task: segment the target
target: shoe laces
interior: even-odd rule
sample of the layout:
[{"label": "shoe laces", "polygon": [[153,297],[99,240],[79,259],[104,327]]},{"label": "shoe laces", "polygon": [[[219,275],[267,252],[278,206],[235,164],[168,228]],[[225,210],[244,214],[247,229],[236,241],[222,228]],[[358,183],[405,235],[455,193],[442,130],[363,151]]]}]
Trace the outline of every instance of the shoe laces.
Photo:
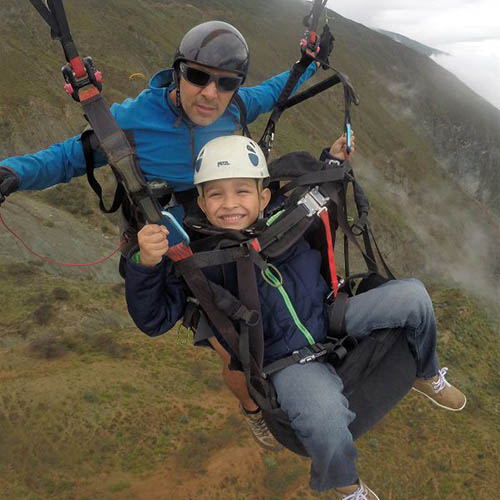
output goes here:
[{"label": "shoe laces", "polygon": [[260,436],[265,436],[269,434],[269,431],[266,423],[263,417],[262,416],[258,419],[256,419],[252,420],[252,424],[255,430],[255,433]]},{"label": "shoe laces", "polygon": [[341,499],[344,500],[369,500],[368,496],[368,492],[365,488],[364,486],[360,486],[355,492],[346,496]]},{"label": "shoe laces", "polygon": [[265,436],[269,434],[269,431],[266,423],[260,411],[256,419],[256,415],[253,415],[245,411],[240,404],[240,407],[246,416],[250,425],[253,429],[255,434],[259,436]]},{"label": "shoe laces", "polygon": [[446,372],[447,374],[448,369],[447,367],[443,367],[438,373],[438,377],[436,381],[433,381],[432,384],[434,388],[435,393],[439,393],[440,392],[447,387],[451,387],[451,385],[445,378]]}]

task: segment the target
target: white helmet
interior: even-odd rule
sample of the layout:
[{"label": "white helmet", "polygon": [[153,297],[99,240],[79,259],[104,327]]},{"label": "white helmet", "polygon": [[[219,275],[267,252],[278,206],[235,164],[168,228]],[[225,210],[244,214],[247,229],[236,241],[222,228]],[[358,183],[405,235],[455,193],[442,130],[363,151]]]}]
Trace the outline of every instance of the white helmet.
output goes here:
[{"label": "white helmet", "polygon": [[265,157],[262,151],[255,141],[243,136],[232,135],[217,138],[208,142],[200,152],[197,159],[194,175],[194,184],[199,185],[206,182],[214,180],[232,178],[247,178],[264,179],[270,176],[269,174]]}]

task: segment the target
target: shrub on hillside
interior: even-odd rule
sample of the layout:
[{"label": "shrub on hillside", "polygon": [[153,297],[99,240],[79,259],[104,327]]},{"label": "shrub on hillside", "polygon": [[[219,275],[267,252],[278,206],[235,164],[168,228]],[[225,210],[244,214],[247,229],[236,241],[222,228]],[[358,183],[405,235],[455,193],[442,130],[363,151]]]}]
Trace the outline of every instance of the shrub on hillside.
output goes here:
[{"label": "shrub on hillside", "polygon": [[42,326],[48,324],[53,317],[55,312],[53,306],[50,304],[42,304],[33,311],[32,315],[33,319],[37,324]]},{"label": "shrub on hillside", "polygon": [[54,359],[62,357],[68,351],[63,341],[54,334],[48,333],[39,336],[29,344],[29,351],[37,357],[45,359]]},{"label": "shrub on hillside", "polygon": [[118,359],[126,358],[130,351],[130,347],[126,345],[123,345],[117,342],[112,334],[107,332],[103,332],[98,334],[94,336],[91,336],[87,339],[95,351],[101,352],[113,358],[120,358]]},{"label": "shrub on hillside", "polygon": [[69,292],[65,289],[61,287],[58,287],[53,289],[52,294],[55,300],[64,301],[69,300],[70,296]]}]

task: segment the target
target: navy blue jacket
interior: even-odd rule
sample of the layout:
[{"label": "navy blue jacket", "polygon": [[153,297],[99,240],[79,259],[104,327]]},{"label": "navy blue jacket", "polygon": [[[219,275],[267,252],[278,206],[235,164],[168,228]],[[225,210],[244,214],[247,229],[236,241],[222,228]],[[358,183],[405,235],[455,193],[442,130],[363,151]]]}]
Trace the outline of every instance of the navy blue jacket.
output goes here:
[{"label": "navy blue jacket", "polygon": [[[172,262],[165,257],[162,262],[154,267],[145,267],[128,260],[126,274],[126,298],[130,314],[136,324],[142,331],[151,336],[156,336],[169,331],[183,315],[188,292],[182,280],[174,275]],[[283,278],[283,285],[293,305],[300,320],[317,342],[322,342],[326,338],[328,321],[324,301],[329,289],[320,272],[321,257],[319,252],[312,249],[305,240],[301,239],[285,253],[269,262],[278,268]],[[264,365],[291,354],[295,350],[308,345],[308,341],[296,326],[279,291],[265,282],[258,268],[256,272],[264,332]],[[222,284],[220,268],[214,267],[203,270],[207,277],[218,284]],[[225,266],[226,283],[236,283],[235,264]],[[217,339],[227,348],[226,344],[216,331]]]}]

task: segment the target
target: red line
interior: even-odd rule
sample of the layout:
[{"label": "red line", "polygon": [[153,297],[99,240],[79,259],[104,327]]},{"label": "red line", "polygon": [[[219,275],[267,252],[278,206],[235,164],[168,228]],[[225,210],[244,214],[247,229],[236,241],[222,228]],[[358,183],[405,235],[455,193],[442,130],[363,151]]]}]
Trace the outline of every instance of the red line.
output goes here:
[{"label": "red line", "polygon": [[335,297],[337,297],[338,287],[338,280],[336,272],[336,268],[334,254],[332,235],[331,230],[328,211],[327,208],[320,213],[320,217],[324,225],[327,240],[328,254],[329,265],[331,282],[333,292]]},{"label": "red line", "polygon": [[9,233],[16,238],[27,251],[32,255],[46,262],[57,265],[69,267],[86,267],[96,265],[105,262],[113,256],[125,245],[126,241],[122,240],[119,245],[112,253],[105,257],[94,262],[80,264],[76,263],[69,263],[56,261],[46,257],[40,255],[27,246],[20,236],[18,235],[9,227],[0,213],[0,222]]}]

